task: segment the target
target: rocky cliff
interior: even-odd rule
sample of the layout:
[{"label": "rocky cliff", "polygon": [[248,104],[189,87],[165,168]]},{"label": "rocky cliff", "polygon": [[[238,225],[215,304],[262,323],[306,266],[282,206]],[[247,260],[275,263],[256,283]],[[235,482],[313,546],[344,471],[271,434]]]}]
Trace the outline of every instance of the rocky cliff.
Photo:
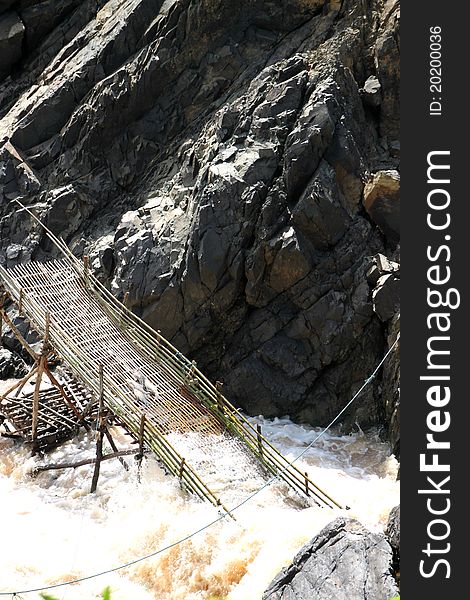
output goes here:
[{"label": "rocky cliff", "polygon": [[355,520],[339,517],[329,524],[297,553],[292,563],[277,575],[263,595],[263,600],[298,600],[302,599],[329,600],[391,600],[398,597],[399,591],[397,582],[394,577],[393,548],[386,536],[380,533],[371,533]]},{"label": "rocky cliff", "polygon": [[[397,321],[399,180],[398,3],[392,0],[65,0],[0,0],[0,261],[7,264],[45,257],[52,251],[41,230],[13,200],[20,198],[57,234],[63,237],[77,255],[89,254],[93,269],[112,291],[198,363],[207,374],[224,382],[226,395],[249,412],[268,416],[288,414],[295,419],[316,424],[327,424],[370,373],[387,348],[389,329]],[[397,369],[390,368],[385,379],[377,379],[345,422],[366,426],[397,418]]]}]

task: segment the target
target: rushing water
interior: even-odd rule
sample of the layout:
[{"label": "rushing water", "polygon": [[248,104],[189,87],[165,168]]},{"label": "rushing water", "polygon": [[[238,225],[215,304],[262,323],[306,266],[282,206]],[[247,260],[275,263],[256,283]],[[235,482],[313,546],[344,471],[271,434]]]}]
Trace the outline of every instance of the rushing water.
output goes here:
[{"label": "rushing water", "polygon": [[[236,512],[236,521],[227,518],[186,541],[129,568],[78,584],[58,588],[50,592],[61,600],[81,600],[98,598],[102,589],[109,585],[112,590],[112,600],[194,600],[227,597],[231,600],[260,600],[263,591],[277,572],[290,561],[298,549],[325,525],[341,513],[357,518],[370,529],[381,530],[391,508],[399,502],[399,485],[396,481],[397,462],[377,435],[359,432],[351,435],[327,434],[298,461],[298,466],[340,503],[350,505],[350,511],[330,510],[314,506],[303,508],[295,495],[278,482],[266,488]],[[21,590],[63,582],[105,570],[165,547],[217,518],[215,508],[181,492],[177,481],[166,476],[152,457],[144,460],[139,484],[133,457],[126,459],[132,468],[127,473],[116,459],[103,462],[97,494],[89,495],[93,466],[44,472],[34,478],[29,474],[39,459],[30,457],[26,448],[0,437],[0,493],[2,513],[0,548],[0,591]],[[267,420],[260,418],[264,434],[290,459],[295,458],[320,430],[296,425],[288,419]],[[94,455],[94,439],[91,433],[81,435],[48,455],[47,462],[77,461]],[[232,506],[239,502],[245,492],[242,484],[233,485]],[[114,431],[119,446],[128,448],[129,440],[121,430]],[[230,463],[230,445],[221,447],[221,465]],[[23,597],[37,600],[40,594],[34,593]],[[211,486],[218,486],[212,474]]]}]

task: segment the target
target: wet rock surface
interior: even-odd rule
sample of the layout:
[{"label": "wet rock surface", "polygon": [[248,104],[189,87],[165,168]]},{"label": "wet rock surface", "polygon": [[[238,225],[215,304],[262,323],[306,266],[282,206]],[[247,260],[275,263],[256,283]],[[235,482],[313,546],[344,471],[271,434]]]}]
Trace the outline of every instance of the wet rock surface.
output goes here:
[{"label": "wet rock surface", "polygon": [[[283,415],[318,425],[329,422],[368,376],[382,356],[396,301],[396,274],[381,284],[375,296],[367,275],[378,252],[388,257],[397,244],[397,230],[380,216],[396,205],[394,195],[381,193],[367,209],[365,187],[379,173],[398,172],[398,3],[310,0],[251,2],[122,0],[63,2],[14,3],[9,8],[23,19],[26,43],[11,75],[0,82],[0,261],[5,265],[49,256],[53,251],[41,230],[14,199],[32,208],[55,233],[62,236],[77,255],[89,254],[94,271],[121,300],[126,293],[130,307],[191,357],[210,377],[225,381],[224,390],[231,400],[252,414]],[[359,410],[345,414],[346,423],[380,424],[385,411],[380,379],[366,389]],[[37,20],[37,12],[44,4],[48,18]],[[373,100],[380,82],[380,106]]]},{"label": "wet rock surface", "polygon": [[328,525],[298,552],[291,565],[281,571],[272,582],[263,595],[263,600],[297,600],[301,599],[332,600],[387,600],[400,594],[397,585],[391,573],[393,557],[392,548],[384,535],[369,532],[357,521],[340,517]]},{"label": "wet rock surface", "polygon": [[399,506],[394,507],[390,513],[386,529],[385,534],[389,541],[393,549],[399,554],[400,552],[400,504]]},{"label": "wet rock surface", "polygon": [[393,551],[393,574],[398,584],[400,583],[400,541],[400,504],[399,506],[394,507],[390,513],[385,531],[385,535],[391,546]]}]

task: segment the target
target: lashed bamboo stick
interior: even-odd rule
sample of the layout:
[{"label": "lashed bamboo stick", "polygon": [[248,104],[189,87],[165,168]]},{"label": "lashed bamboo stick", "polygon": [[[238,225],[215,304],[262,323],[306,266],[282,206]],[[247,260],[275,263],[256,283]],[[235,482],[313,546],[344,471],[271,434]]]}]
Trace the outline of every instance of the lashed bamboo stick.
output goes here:
[{"label": "lashed bamboo stick", "polygon": [[[236,410],[203,375],[194,364],[180,354],[160,333],[153,330],[124,306],[88,272],[86,277],[88,288],[95,292],[95,297],[105,312],[115,319],[121,334],[125,336],[143,358],[153,360],[157,358],[172,382],[186,385],[193,395],[210,411],[210,415],[217,418],[222,425],[237,435],[257,455],[271,472],[278,472],[290,484],[303,489],[305,475],[292,465],[266,440],[260,436],[256,436],[255,449],[250,441],[252,437],[250,430],[254,427],[236,411]],[[54,242],[68,258],[68,266],[73,268],[77,275],[84,278],[83,267],[72,255],[63,242],[55,238]],[[119,385],[115,385],[113,390],[120,399],[123,406],[114,406],[117,413],[124,414],[122,407],[133,408],[126,397],[128,392]],[[62,341],[66,353],[70,338],[62,331],[57,331],[57,338]],[[79,369],[79,364],[83,357],[80,352],[76,352],[76,359],[72,359],[75,368]],[[183,412],[187,421],[192,409],[185,402]],[[33,277],[32,269],[25,268],[25,277]],[[168,386],[165,382],[165,391],[168,391],[168,396],[175,397],[174,390],[168,390]],[[54,271],[51,263],[43,271]],[[162,444],[162,448],[168,453],[167,444]],[[126,419],[133,427],[132,418]],[[173,410],[170,403],[169,412]],[[98,313],[93,309],[94,316]],[[167,455],[166,459],[172,462]],[[124,324],[125,330],[121,330]],[[82,373],[87,371],[83,368]]]}]

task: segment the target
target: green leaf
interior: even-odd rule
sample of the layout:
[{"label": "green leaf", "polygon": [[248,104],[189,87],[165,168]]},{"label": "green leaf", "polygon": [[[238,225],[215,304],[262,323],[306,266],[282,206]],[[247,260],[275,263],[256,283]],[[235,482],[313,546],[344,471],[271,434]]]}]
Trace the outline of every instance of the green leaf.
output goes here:
[{"label": "green leaf", "polygon": [[103,590],[102,595],[102,599],[105,600],[111,600],[111,588],[108,586]]},{"label": "green leaf", "polygon": [[42,593],[40,595],[43,600],[59,600],[55,597],[47,594]]}]

